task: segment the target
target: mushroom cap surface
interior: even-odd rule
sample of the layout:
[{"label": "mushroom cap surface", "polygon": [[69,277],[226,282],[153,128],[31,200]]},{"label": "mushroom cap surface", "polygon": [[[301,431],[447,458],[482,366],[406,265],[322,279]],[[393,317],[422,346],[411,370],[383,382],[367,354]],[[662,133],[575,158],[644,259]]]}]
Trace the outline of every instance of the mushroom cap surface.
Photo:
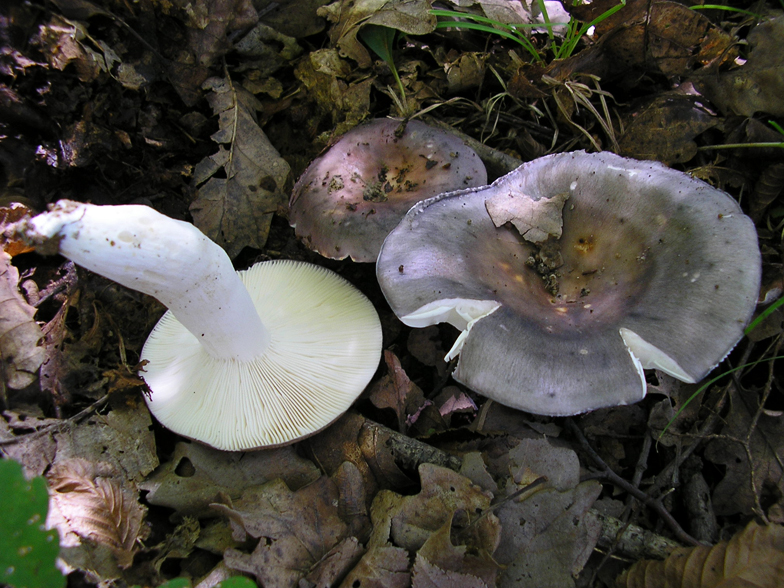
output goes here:
[{"label": "mushroom cap surface", "polygon": [[[413,207],[386,239],[377,262],[377,277],[390,306],[406,325],[420,327],[447,321],[463,331],[451,353],[460,357],[453,377],[472,389],[507,406],[545,415],[572,415],[599,408],[637,402],[647,393],[643,369],[657,368],[690,383],[705,377],[737,344],[755,308],[761,273],[761,261],[755,226],[728,194],[657,162],[631,160],[609,153],[574,152],[547,156],[524,165],[486,187],[440,195]],[[488,213],[488,200],[497,197],[541,201],[567,195],[562,210],[562,234],[538,244],[527,240],[506,223],[497,228]],[[549,267],[545,262],[554,256],[562,264]]]},{"label": "mushroom cap surface", "polygon": [[376,371],[381,354],[382,338],[379,318],[372,304],[363,294],[334,272],[311,264],[293,261],[260,262],[240,274],[271,337],[268,349],[254,361],[243,362],[232,359],[216,359],[207,354],[195,336],[183,327],[170,311],[166,313],[153,330],[143,348],[142,359],[149,362],[141,373],[152,392],[147,401],[152,414],[166,427],[174,432],[224,450],[246,450],[287,444],[318,432],[342,415],[361,393]]},{"label": "mushroom cap surface", "polygon": [[487,179],[486,170],[478,155],[460,139],[449,133],[417,121],[408,121],[401,134],[402,122],[390,119],[376,119],[350,130],[321,156],[312,162],[296,183],[290,201],[289,219],[297,235],[312,249],[329,258],[338,259],[349,257],[358,262],[375,262],[383,240],[414,203],[447,191],[486,185]]}]

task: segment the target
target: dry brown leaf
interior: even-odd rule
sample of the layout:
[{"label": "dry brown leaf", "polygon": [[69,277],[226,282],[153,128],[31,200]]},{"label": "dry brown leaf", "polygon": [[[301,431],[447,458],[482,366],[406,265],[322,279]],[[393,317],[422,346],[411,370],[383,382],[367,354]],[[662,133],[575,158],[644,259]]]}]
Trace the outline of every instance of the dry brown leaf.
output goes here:
[{"label": "dry brown leaf", "polygon": [[425,400],[422,390],[410,380],[402,366],[398,357],[391,351],[385,349],[384,354],[385,362],[389,373],[374,384],[369,393],[369,398],[373,405],[380,409],[392,409],[397,416],[399,432],[406,433],[406,418],[421,408]]},{"label": "dry brown leaf", "polygon": [[3,250],[0,254],[0,356],[2,360],[4,381],[9,388],[16,389],[24,388],[34,382],[39,368],[44,358],[44,349],[39,344],[43,337],[41,329],[34,320],[36,310],[25,301],[18,289],[19,275],[17,269],[10,263],[11,257]]},{"label": "dry brown leaf", "polygon": [[703,546],[676,549],[665,561],[645,560],[636,563],[616,580],[616,588],[776,588],[784,585],[784,527],[777,525],[761,526],[754,521],[728,541],[721,542],[712,547]]},{"label": "dry brown leaf", "polygon": [[534,243],[540,243],[551,237],[558,239],[562,233],[562,212],[564,204],[569,197],[569,193],[558,194],[548,198],[542,198],[535,200],[528,196],[510,192],[506,194],[500,193],[484,201],[488,212],[496,227],[500,227],[509,221],[525,239]]},{"label": "dry brown leaf", "polygon": [[431,535],[417,553],[417,557],[413,570],[415,584],[420,562],[428,564],[423,571],[431,571],[426,576],[432,580],[452,576],[457,582],[466,582],[470,585],[476,585],[495,586],[497,574],[501,567],[491,556],[487,550],[468,550],[465,545],[454,545],[452,538],[453,517],[446,521],[440,529]]},{"label": "dry brown leaf", "polygon": [[296,585],[306,575],[341,541],[346,537],[347,526],[338,516],[339,495],[337,487],[331,479],[323,477],[317,481],[295,492],[291,491],[282,480],[276,480],[263,485],[247,489],[239,500],[231,504],[214,504],[215,508],[230,518],[236,540],[246,535],[260,540],[252,553],[248,554],[235,549],[229,549],[225,552],[224,561],[228,567],[255,575],[257,581],[267,588],[288,588]]},{"label": "dry brown leaf", "polygon": [[151,504],[172,508],[180,514],[200,517],[217,515],[209,506],[221,492],[233,499],[239,498],[247,487],[263,484],[277,478],[283,479],[289,488],[297,489],[319,478],[319,471],[311,462],[299,457],[292,446],[253,452],[234,452],[220,451],[199,443],[179,442],[175,447],[172,458],[141,483],[140,488],[148,491],[147,499]]},{"label": "dry brown leaf", "polygon": [[475,550],[484,550],[492,554],[498,545],[500,530],[498,520],[493,513],[479,518],[482,513],[490,507],[491,495],[472,483],[469,479],[449,469],[425,463],[419,466],[421,490],[417,495],[403,497],[396,509],[392,511],[390,536],[394,544],[414,552],[419,550],[433,533],[437,532],[457,512],[461,513],[453,520],[453,525],[463,544]]},{"label": "dry brown leaf", "polygon": [[57,527],[61,538],[61,544],[69,547],[77,544],[71,534],[109,547],[114,554],[120,567],[127,568],[132,564],[138,541],[144,538],[147,530],[142,524],[146,510],[138,501],[138,492],[124,485],[116,469],[106,463],[93,463],[77,457],[54,465],[47,476],[52,492],[48,525]]},{"label": "dry brown leaf", "polygon": [[[211,78],[204,83],[204,88],[210,90],[208,100],[215,114],[219,116],[219,130],[210,137],[219,145],[219,151],[201,161],[194,170],[194,185],[199,187],[197,196],[190,208],[196,226],[226,250],[230,257],[234,257],[246,246],[261,249],[266,242],[273,213],[287,201],[284,192],[290,169],[288,163],[282,159],[259,126],[255,114],[263,107],[253,95],[227,79]],[[225,174],[225,178],[214,177],[221,169]]]}]

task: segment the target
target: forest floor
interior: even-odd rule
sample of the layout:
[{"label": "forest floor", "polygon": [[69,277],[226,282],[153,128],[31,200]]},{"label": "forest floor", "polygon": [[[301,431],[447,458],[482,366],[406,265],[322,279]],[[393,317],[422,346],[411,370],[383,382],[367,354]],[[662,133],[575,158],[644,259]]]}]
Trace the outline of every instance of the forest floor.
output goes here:
[{"label": "forest floor", "polygon": [[[759,573],[755,586],[782,582],[781,527],[784,522],[784,401],[781,372],[782,310],[774,311],[744,338],[704,381],[687,385],[655,370],[646,371],[648,395],[638,403],[565,418],[540,416],[508,409],[453,381],[443,357],[459,333],[449,325],[410,329],[396,318],[378,284],[373,264],[327,259],[305,247],[288,222],[288,202],[295,179],[337,138],[367,118],[413,117],[460,132],[486,162],[490,182],[523,163],[552,153],[587,150],[661,162],[730,193],[756,225],[763,265],[759,313],[782,295],[784,224],[784,16],[777,2],[738,3],[724,9],[697,9],[688,2],[629,0],[617,11],[613,0],[571,6],[545,1],[550,23],[571,21],[573,26],[542,27],[541,8],[504,0],[465,2],[346,0],[196,0],[52,0],[46,4],[5,0],[0,8],[0,203],[4,227],[63,198],[104,205],[143,204],[195,225],[226,249],[238,270],[269,259],[297,259],[325,266],[343,276],[372,300],[382,320],[385,353],[377,374],[350,412],[326,430],[292,446],[253,452],[223,452],[177,437],[151,419],[137,369],[144,340],[165,310],[156,300],[118,286],[57,256],[44,257],[8,237],[4,247],[0,334],[4,379],[0,403],[0,453],[23,464],[26,476],[45,476],[50,489],[49,524],[60,533],[61,563],[70,586],[157,586],[178,578],[205,588],[240,572],[261,586],[665,586],[664,568],[650,567],[648,582],[620,574],[637,560],[662,560],[678,548],[700,546],[699,556],[667,561],[670,585],[713,586],[741,568],[716,572],[715,559],[734,549],[743,551],[743,574]],[[432,8],[467,11],[488,21],[433,15]],[[512,29],[501,24],[534,22],[541,27]],[[773,525],[770,537],[749,524]]]}]

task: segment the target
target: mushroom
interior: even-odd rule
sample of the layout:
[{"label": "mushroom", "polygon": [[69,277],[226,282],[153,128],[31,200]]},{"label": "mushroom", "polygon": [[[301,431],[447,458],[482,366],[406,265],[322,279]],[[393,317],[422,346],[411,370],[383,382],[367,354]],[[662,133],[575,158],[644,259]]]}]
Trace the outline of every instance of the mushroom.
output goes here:
[{"label": "mushroom", "polygon": [[655,368],[686,382],[695,382],[706,376],[735,346],[754,310],[760,281],[761,261],[754,225],[729,195],[687,175],[655,162],[630,160],[610,153],[575,152],[547,156],[523,165],[487,187],[444,194],[415,205],[385,240],[377,262],[377,277],[390,306],[405,324],[418,328],[445,321],[463,331],[446,357],[460,356],[453,377],[473,390],[510,407],[544,415],[572,415],[599,408],[636,402],[647,394],[643,370]]},{"label": "mushroom", "polygon": [[223,450],[243,450],[288,444],[323,429],[346,411],[374,375],[380,356],[382,340],[379,317],[367,298],[337,274],[315,265],[293,261],[264,261],[237,273],[225,251],[189,223],[171,219],[144,205],[100,206],[60,200],[51,210],[23,223],[21,232],[29,240],[41,245],[42,252],[58,252],[86,268],[126,286],[155,297],[169,309],[154,328],[142,350],[143,376],[151,391],[146,403],[160,423],[174,432]]},{"label": "mushroom", "polygon": [[416,121],[401,122],[390,119],[376,119],[356,127],[347,133],[323,155],[312,162],[296,183],[290,201],[290,223],[308,247],[329,258],[342,259],[349,257],[358,262],[374,262],[385,237],[398,223],[411,206],[419,201],[447,191],[486,185],[487,179],[486,170],[478,155],[460,139],[450,133]]}]

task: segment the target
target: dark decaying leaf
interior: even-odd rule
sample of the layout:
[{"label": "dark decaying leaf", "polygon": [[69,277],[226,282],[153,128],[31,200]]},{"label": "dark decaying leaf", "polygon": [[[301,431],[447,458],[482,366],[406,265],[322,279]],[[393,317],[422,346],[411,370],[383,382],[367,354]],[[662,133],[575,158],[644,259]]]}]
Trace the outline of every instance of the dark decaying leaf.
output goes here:
[{"label": "dark decaying leaf", "polygon": [[707,110],[699,98],[678,93],[658,95],[637,105],[626,113],[624,128],[624,132],[619,141],[620,155],[648,160],[657,160],[667,164],[679,163],[691,160],[697,153],[697,145],[694,140],[698,135],[718,124],[717,117]]},{"label": "dark decaying leaf", "polygon": [[[735,56],[732,50],[733,39],[703,15],[680,3],[663,0],[651,2],[644,0],[629,0],[623,8],[597,24],[597,34],[607,37],[603,47],[613,60],[614,74],[619,74],[625,67],[660,72],[666,75],[686,75],[695,68],[712,62],[723,63]],[[569,10],[580,20],[588,21],[599,16],[610,7],[619,4],[616,0],[588,3],[575,3]]]},{"label": "dark decaying leaf", "polygon": [[764,112],[777,116],[784,116],[784,102],[781,98],[784,93],[784,53],[781,49],[784,38],[784,15],[768,20],[764,20],[755,26],[746,39],[750,47],[745,63],[735,69],[723,72],[705,71],[694,77],[695,84],[699,90],[714,102],[724,114],[737,114],[742,116],[751,117],[757,112]]},{"label": "dark decaying leaf", "polygon": [[[784,491],[784,472],[780,458],[784,453],[784,417],[765,414],[760,408],[757,396],[732,387],[730,394],[731,409],[721,435],[709,442],[705,450],[705,456],[709,461],[726,467],[724,478],[714,487],[712,499],[716,515],[728,515],[755,512],[760,501],[767,495],[780,497]],[[748,452],[743,442],[748,438]]]},{"label": "dark decaying leaf", "polygon": [[[191,210],[196,226],[226,250],[230,257],[234,257],[246,246],[260,248],[265,244],[273,215],[286,199],[284,193],[290,169],[288,164],[279,155],[257,123],[255,111],[261,107],[256,98],[242,88],[225,79],[212,78],[205,82],[205,88],[211,91],[208,98],[214,113],[219,116],[219,130],[211,137],[220,146],[218,152],[200,162],[194,172],[194,184],[199,187],[197,197],[191,205]],[[226,177],[216,177],[221,171]]]},{"label": "dark decaying leaf", "polygon": [[643,560],[636,563],[616,580],[616,588],[718,588],[722,587],[765,588],[777,588],[784,585],[784,527],[777,525],[762,526],[752,520],[747,527],[728,540],[711,547],[705,546],[676,549],[665,561]]}]

